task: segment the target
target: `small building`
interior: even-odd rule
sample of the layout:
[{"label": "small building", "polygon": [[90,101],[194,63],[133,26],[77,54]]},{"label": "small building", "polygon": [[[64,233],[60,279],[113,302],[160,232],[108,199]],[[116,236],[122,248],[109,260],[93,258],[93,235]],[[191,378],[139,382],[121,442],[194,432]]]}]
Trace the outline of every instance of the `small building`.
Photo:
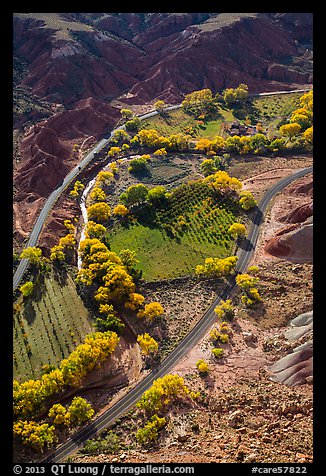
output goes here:
[{"label": "small building", "polygon": [[232,136],[236,135],[240,135],[240,130],[236,128],[232,128],[230,131],[230,135]]},{"label": "small building", "polygon": [[241,124],[241,123],[235,121],[225,126],[225,130],[232,136],[236,135],[243,136],[245,135],[250,136],[257,134],[257,131],[256,126],[252,125]]}]

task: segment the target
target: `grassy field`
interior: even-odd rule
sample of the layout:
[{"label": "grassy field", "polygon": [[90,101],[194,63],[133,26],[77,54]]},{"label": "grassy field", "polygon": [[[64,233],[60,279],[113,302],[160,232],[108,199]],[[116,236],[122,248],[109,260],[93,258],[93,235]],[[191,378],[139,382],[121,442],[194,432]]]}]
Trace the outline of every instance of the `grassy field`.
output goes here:
[{"label": "grassy field", "polygon": [[157,115],[152,117],[147,120],[142,122],[142,129],[148,129],[152,128],[158,130],[163,135],[168,135],[180,133],[188,134],[195,139],[202,137],[212,139],[217,135],[223,135],[222,128],[223,123],[235,120],[235,118],[231,110],[220,108],[216,117],[213,119],[201,125],[198,122],[194,117],[184,112],[182,108],[168,112],[170,113],[165,116]]},{"label": "grassy field", "polygon": [[30,18],[36,20],[42,20],[47,28],[55,30],[55,37],[58,39],[67,40],[71,40],[71,32],[78,31],[95,31],[92,27],[84,23],[76,21],[72,22],[62,17],[60,13],[14,13],[14,16],[24,18]]},{"label": "grassy field", "polygon": [[142,270],[144,279],[148,281],[171,278],[194,274],[195,266],[202,263],[207,256],[224,257],[231,255],[234,243],[227,233],[227,229],[236,219],[238,212],[234,206],[233,210],[229,204],[221,203],[213,197],[210,188],[197,183],[185,184],[173,190],[170,206],[156,210],[154,218],[145,220],[139,218],[135,223],[125,227],[119,223],[110,230],[108,237],[112,251],[116,252],[128,248],[134,250],[139,260],[138,267]]},{"label": "grassy field", "polygon": [[259,122],[267,129],[269,135],[274,135],[277,130],[277,123],[283,118],[290,116],[293,111],[299,106],[299,99],[302,95],[302,93],[290,93],[292,94],[287,94],[255,98],[252,102],[253,108],[253,112],[250,116],[254,121]]},{"label": "grassy field", "polygon": [[50,276],[45,278],[44,282],[22,306],[21,312],[14,315],[14,342],[13,346],[14,356],[14,377],[20,381],[24,381],[30,378],[35,378],[40,376],[42,365],[51,364],[57,366],[62,359],[67,357],[83,340],[85,335],[92,331],[91,319],[87,310],[77,292],[72,278],[68,275],[65,282],[61,283],[52,271]]},{"label": "grassy field", "polygon": [[277,124],[282,118],[288,117],[299,104],[299,99],[302,93],[293,93],[272,96],[256,97],[246,103],[245,107],[239,110],[232,111],[225,108],[219,107],[218,111],[218,115],[215,119],[207,121],[201,126],[193,116],[187,114],[181,109],[170,111],[167,116],[156,115],[150,118],[142,123],[142,127],[147,129],[154,128],[164,135],[169,135],[180,132],[191,135],[195,139],[203,138],[212,139],[217,135],[227,136],[222,129],[223,123],[237,121],[243,123],[247,116],[254,125],[259,122],[265,127],[270,135],[276,134]]}]

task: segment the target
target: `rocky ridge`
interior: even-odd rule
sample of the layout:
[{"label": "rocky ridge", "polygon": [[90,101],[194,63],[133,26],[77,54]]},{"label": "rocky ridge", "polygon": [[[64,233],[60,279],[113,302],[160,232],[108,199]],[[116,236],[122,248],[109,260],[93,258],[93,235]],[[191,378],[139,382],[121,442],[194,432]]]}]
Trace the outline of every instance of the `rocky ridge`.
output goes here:
[{"label": "rocky ridge", "polygon": [[[116,106],[142,105],[160,98],[170,103],[180,102],[184,94],[207,86],[215,92],[245,82],[252,92],[300,87],[312,82],[310,59],[305,59],[301,43],[310,41],[312,33],[311,17],[307,14],[228,14],[206,13],[121,13],[117,14],[97,13],[80,13],[48,14],[16,13],[14,17],[14,65],[15,89],[20,89],[14,127],[25,128],[17,155],[14,171],[16,213],[22,224],[23,234],[17,233],[21,240],[30,229],[32,221],[20,220],[24,215],[33,216],[35,211],[77,161],[72,152],[72,146],[90,136],[94,136],[94,141],[112,129],[120,115]],[[299,58],[302,63],[300,67],[294,66],[288,58]],[[32,102],[38,102],[37,111],[33,113]],[[276,72],[281,66],[282,74]],[[115,106],[109,104],[114,100]]]}]

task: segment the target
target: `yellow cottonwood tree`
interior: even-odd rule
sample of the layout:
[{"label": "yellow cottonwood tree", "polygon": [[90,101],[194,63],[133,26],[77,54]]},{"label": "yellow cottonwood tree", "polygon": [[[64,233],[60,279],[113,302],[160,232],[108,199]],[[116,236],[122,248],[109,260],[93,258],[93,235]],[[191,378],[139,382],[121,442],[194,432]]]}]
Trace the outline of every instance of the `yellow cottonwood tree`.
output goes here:
[{"label": "yellow cottonwood tree", "polygon": [[113,213],[114,215],[119,216],[126,216],[129,212],[128,208],[125,206],[121,204],[119,204],[114,208]]},{"label": "yellow cottonwood tree", "polygon": [[[105,185],[107,186],[111,184],[114,180],[114,175],[113,171],[102,171],[97,175],[96,182],[98,186],[101,186]],[[109,165],[111,165],[116,162],[111,162],[113,163]]]},{"label": "yellow cottonwood tree", "polygon": [[70,422],[70,416],[67,410],[62,404],[58,403],[59,404],[55,404],[49,409],[48,416],[49,418],[53,420],[53,424],[57,426],[62,425],[69,426]]},{"label": "yellow cottonwood tree", "polygon": [[145,305],[144,309],[140,310],[137,314],[137,317],[142,318],[150,322],[153,322],[156,318],[161,316],[163,314],[164,310],[163,306],[158,302],[152,302],[150,303]]},{"label": "yellow cottonwood tree", "polygon": [[125,307],[132,310],[136,310],[140,308],[144,302],[145,300],[144,296],[138,293],[131,293],[128,298],[128,299],[124,304]]},{"label": "yellow cottonwood tree", "polygon": [[18,422],[14,423],[13,430],[14,435],[19,437],[22,441],[23,444],[29,446],[34,450],[38,452],[42,451],[45,446],[49,448],[55,443],[57,442],[57,438],[55,434],[55,427],[50,425],[46,423],[40,424],[33,421],[19,420]]},{"label": "yellow cottonwood tree", "polygon": [[142,352],[144,355],[155,354],[158,350],[158,342],[152,337],[147,333],[143,333],[145,334],[138,335],[137,340]]},{"label": "yellow cottonwood tree", "polygon": [[208,373],[210,369],[208,364],[204,359],[200,359],[196,362],[196,366],[199,372],[199,373],[204,375]]},{"label": "yellow cottonwood tree", "polygon": [[94,221],[98,222],[102,222],[106,221],[110,218],[111,214],[111,210],[109,205],[107,203],[103,202],[99,202],[89,206],[87,209],[87,213],[88,219]]},{"label": "yellow cottonwood tree", "polygon": [[39,263],[42,257],[42,251],[39,247],[33,246],[35,247],[28,247],[22,251],[22,253],[20,255],[20,259],[29,259],[30,262],[34,265],[40,264]]},{"label": "yellow cottonwood tree", "polygon": [[34,286],[33,282],[29,281],[27,281],[27,282],[20,286],[19,290],[20,290],[24,297],[28,297],[29,296],[33,293],[34,287]]},{"label": "yellow cottonwood tree", "polygon": [[91,405],[83,398],[79,396],[73,397],[73,399],[68,409],[69,416],[69,420],[72,424],[77,425],[84,423],[92,418],[95,412]]},{"label": "yellow cottonwood tree", "polygon": [[155,413],[146,423],[143,428],[139,428],[135,435],[136,440],[142,445],[146,445],[152,442],[157,440],[159,430],[163,428],[166,424],[166,419],[163,417],[159,417]]},{"label": "yellow cottonwood tree", "polygon": [[94,187],[90,195],[90,199],[91,199],[93,203],[96,202],[104,202],[106,199],[106,195],[104,191],[99,187]]},{"label": "yellow cottonwood tree", "polygon": [[73,234],[72,233],[68,233],[68,234],[60,238],[59,242],[59,246],[61,246],[64,248],[73,248],[76,244],[76,240]]},{"label": "yellow cottonwood tree", "polygon": [[234,237],[241,236],[245,236],[246,234],[246,229],[245,225],[241,224],[242,223],[234,222],[228,229],[228,233],[232,235]]},{"label": "yellow cottonwood tree", "polygon": [[301,130],[301,126],[297,123],[288,123],[290,124],[285,124],[280,127],[279,131],[282,136],[286,137],[291,141],[292,141],[294,137],[298,135]]},{"label": "yellow cottonwood tree", "polygon": [[234,309],[232,305],[232,301],[229,299],[225,300],[221,300],[218,306],[215,307],[214,311],[219,318],[222,319],[233,319],[234,315]]},{"label": "yellow cottonwood tree", "polygon": [[89,238],[98,238],[98,239],[102,238],[105,234],[107,230],[104,226],[91,220],[87,222],[86,227],[86,236]]},{"label": "yellow cottonwood tree", "polygon": [[204,183],[208,183],[214,190],[223,192],[224,193],[228,193],[232,191],[239,193],[242,188],[242,184],[239,180],[234,177],[230,177],[227,172],[220,170],[202,180]]},{"label": "yellow cottonwood tree", "polygon": [[186,385],[183,378],[177,374],[168,374],[163,377],[156,379],[148,390],[144,392],[141,398],[136,405],[139,408],[149,413],[156,413],[160,411],[163,406],[167,406],[174,400],[190,395],[190,391]]},{"label": "yellow cottonwood tree", "polygon": [[62,261],[65,259],[64,248],[62,245],[56,245],[51,248],[50,259],[52,261]]},{"label": "yellow cottonwood tree", "polygon": [[162,113],[165,107],[166,107],[166,103],[162,100],[159,100],[154,103],[154,108],[160,113]]},{"label": "yellow cottonwood tree", "polygon": [[312,144],[313,142],[313,126],[307,128],[303,134],[304,138],[308,143]]},{"label": "yellow cottonwood tree", "polygon": [[257,205],[257,201],[254,198],[253,194],[248,190],[244,190],[240,192],[239,197],[240,195],[239,202],[239,203],[244,210],[248,210],[251,208],[252,208]]}]

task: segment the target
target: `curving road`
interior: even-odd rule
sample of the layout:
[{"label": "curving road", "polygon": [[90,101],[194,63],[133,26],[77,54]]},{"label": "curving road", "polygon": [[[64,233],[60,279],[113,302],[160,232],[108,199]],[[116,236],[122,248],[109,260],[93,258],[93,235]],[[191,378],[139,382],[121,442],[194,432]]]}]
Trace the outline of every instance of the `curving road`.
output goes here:
[{"label": "curving road", "polygon": [[[27,242],[25,248],[36,245],[42,229],[48,215],[55,203],[61,194],[72,181],[77,177],[81,170],[87,166],[94,157],[94,155],[102,150],[107,144],[117,129],[125,129],[125,126],[120,126],[111,131],[111,133],[107,137],[103,139],[90,151],[76,167],[74,167],[64,179],[62,183],[55,189],[47,199],[38,217]],[[29,260],[25,259],[22,259],[19,264],[13,277],[13,291],[18,286],[27,268]],[[143,120],[158,114],[157,110],[138,117]],[[166,110],[172,110],[182,106],[180,105],[166,107]]]},{"label": "curving road", "polygon": [[[42,462],[59,462],[65,459],[69,455],[73,453],[90,438],[94,437],[129,410],[139,400],[141,396],[152,384],[154,380],[165,375],[181,358],[185,356],[190,349],[204,336],[216,320],[216,315],[214,309],[222,299],[224,300],[230,297],[237,292],[235,280],[235,276],[232,276],[221,293],[215,299],[204,314],[201,319],[185,338],[179,344],[161,363],[157,368],[153,370],[123,397],[110,408],[101,415],[70,438]],[[258,239],[260,225],[261,225],[268,205],[278,192],[295,180],[313,171],[313,167],[302,169],[278,182],[266,192],[256,209],[252,219],[252,223],[243,247],[237,252],[238,260],[235,272],[240,273],[246,270],[251,259]]]},{"label": "curving road", "polygon": [[[95,154],[105,147],[117,129],[125,129],[125,126],[120,126],[111,131],[111,133],[99,142],[77,166],[70,171],[63,181],[51,194],[46,201],[38,217],[27,242],[25,248],[33,246],[36,246],[42,229],[48,215],[55,203],[61,194],[72,181],[77,177],[81,170],[86,167],[93,158]],[[28,266],[29,260],[25,259],[22,259],[19,264],[13,277],[13,290],[15,290],[19,284]],[[269,96],[279,94],[288,94],[296,92],[305,92],[310,90],[308,89],[297,89],[299,90],[283,91],[279,91],[267,93],[262,93],[250,95],[251,97],[256,96]],[[141,120],[144,120],[158,114],[156,110],[137,117]],[[181,108],[181,104],[176,105],[165,107],[167,111]]]}]

